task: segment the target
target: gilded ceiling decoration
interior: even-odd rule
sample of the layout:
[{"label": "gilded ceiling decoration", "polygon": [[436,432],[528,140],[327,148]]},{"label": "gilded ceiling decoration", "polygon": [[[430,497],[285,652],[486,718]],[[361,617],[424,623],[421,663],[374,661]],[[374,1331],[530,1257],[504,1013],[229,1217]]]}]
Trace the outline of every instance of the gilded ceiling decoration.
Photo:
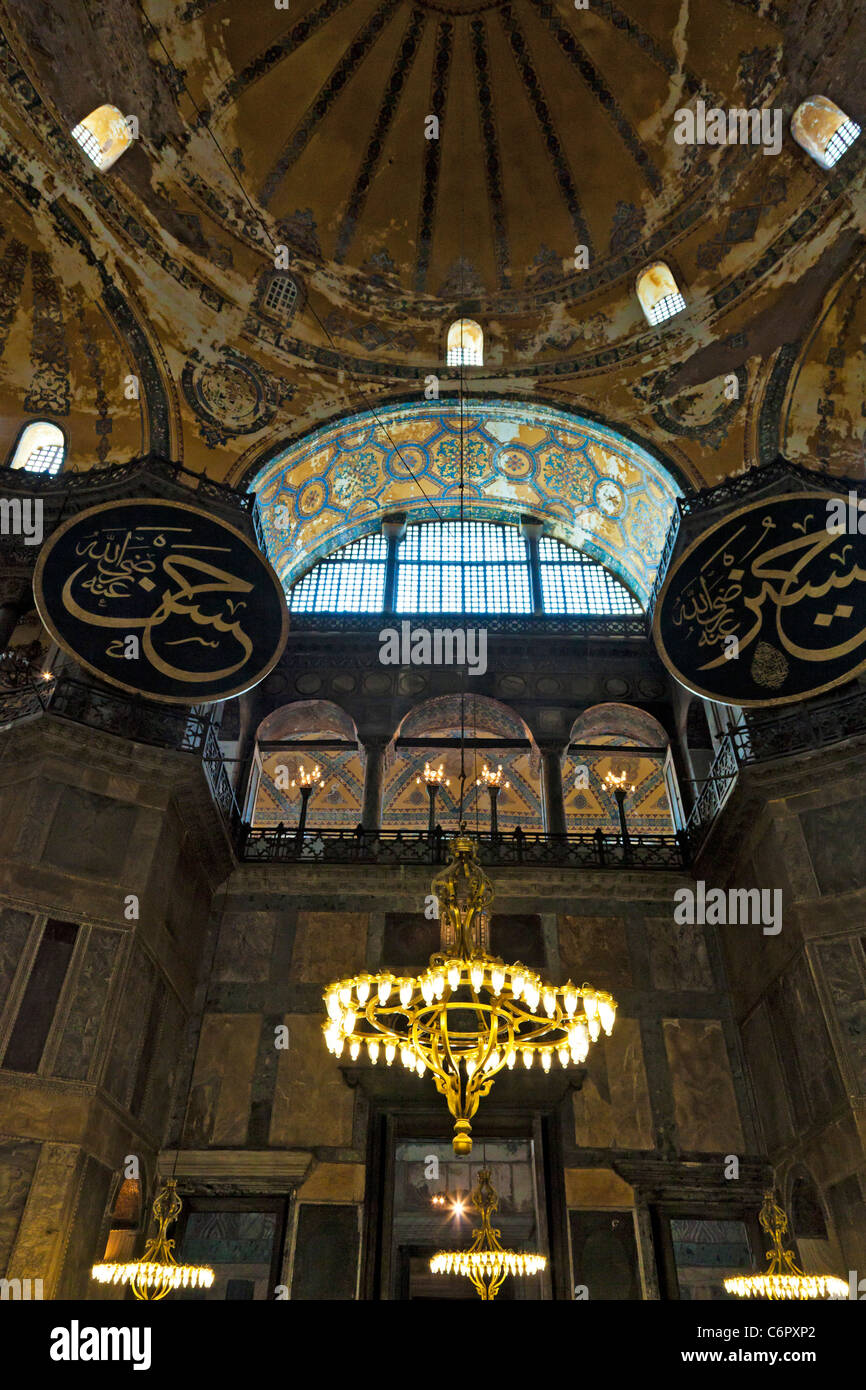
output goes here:
[{"label": "gilded ceiling decoration", "polygon": [[291,583],[319,554],[372,529],[388,511],[406,511],[412,520],[460,516],[461,459],[466,519],[517,521],[527,510],[549,521],[551,534],[584,548],[616,572],[644,601],[648,596],[678,489],[670,474],[640,446],[604,426],[545,407],[497,401],[467,402],[462,417],[457,402],[388,406],[320,429],[267,464],[252,484],[262,509],[269,552],[284,583]]}]

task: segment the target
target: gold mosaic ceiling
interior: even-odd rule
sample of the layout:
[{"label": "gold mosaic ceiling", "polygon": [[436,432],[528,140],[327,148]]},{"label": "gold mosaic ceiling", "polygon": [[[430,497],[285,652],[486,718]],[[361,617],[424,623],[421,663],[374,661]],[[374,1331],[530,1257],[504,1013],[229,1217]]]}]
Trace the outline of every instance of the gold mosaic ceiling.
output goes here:
[{"label": "gold mosaic ceiling", "polygon": [[[727,105],[779,105],[786,121],[802,96],[823,89],[863,122],[866,13],[858,0],[828,0],[818,8],[788,0],[597,0],[580,11],[568,0],[291,0],[288,10],[236,0],[140,0],[0,0],[0,102],[7,113],[0,175],[19,241],[46,256],[59,298],[55,318],[67,337],[69,443],[74,466],[117,461],[153,444],[192,467],[235,481],[253,476],[267,456],[329,419],[369,408],[371,401],[420,399],[427,373],[440,371],[447,320],[462,301],[485,326],[485,366],[470,372],[470,390],[561,406],[628,432],[691,481],[708,483],[785,449],[790,456],[844,473],[863,468],[863,151],[857,146],[829,178],[787,137],[776,159],[750,148],[683,148],[673,141],[674,111],[699,97]],[[21,424],[21,383],[40,330],[24,293],[0,284],[4,316],[14,321],[0,368],[0,447],[7,448]],[[67,132],[87,111],[106,99],[140,120],[140,139],[105,176],[89,169]],[[634,295],[635,273],[649,257],[669,260],[686,295],[688,313],[660,330],[648,329]],[[288,244],[303,295],[292,323],[282,329],[261,312],[261,286],[274,259],[269,238]],[[137,409],[111,397],[117,350],[141,370],[140,444],[126,438]],[[94,306],[105,321],[85,355],[75,347],[74,326]],[[576,244],[589,247],[588,269],[573,268]],[[439,140],[425,140],[425,120],[439,117]],[[740,392],[732,404],[722,392],[732,374]],[[119,419],[106,450],[106,411]]]}]

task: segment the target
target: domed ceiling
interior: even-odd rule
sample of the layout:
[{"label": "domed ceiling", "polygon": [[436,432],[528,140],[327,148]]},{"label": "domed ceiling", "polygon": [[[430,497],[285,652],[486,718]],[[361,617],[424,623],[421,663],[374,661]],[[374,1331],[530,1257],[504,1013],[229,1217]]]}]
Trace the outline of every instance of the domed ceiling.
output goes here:
[{"label": "domed ceiling", "polygon": [[[865,139],[827,175],[787,134],[791,111],[806,94],[824,90],[866,126],[866,11],[858,0],[593,0],[585,10],[559,0],[291,0],[288,9],[224,0],[7,0],[0,8],[0,103],[6,113],[0,184],[31,229],[18,239],[48,256],[58,289],[58,323],[75,355],[72,396],[90,416],[99,403],[73,339],[79,313],[101,312],[124,357],[138,364],[142,390],[139,450],[154,444],[190,467],[236,483],[249,481],[276,449],[327,421],[391,400],[421,399],[432,371],[446,396],[457,384],[443,363],[446,324],[461,307],[485,328],[485,365],[467,370],[469,391],[546,402],[627,430],[695,483],[712,482],[785,449],[791,456],[844,473],[861,466],[865,387],[858,335],[862,318]],[[726,106],[779,108],[785,132],[781,153],[771,159],[758,147],[679,146],[674,139],[675,112],[699,100]],[[69,136],[72,125],[105,100],[137,119],[140,135],[110,171],[98,174]],[[634,294],[635,273],[652,258],[669,262],[686,297],[687,312],[659,329],[647,326]],[[15,332],[0,363],[0,447],[8,447],[23,422]],[[263,296],[279,245],[286,245],[300,295],[289,323],[265,312]],[[92,425],[73,429],[67,420],[75,466],[120,459],[122,430],[97,454]],[[25,298],[17,341],[31,340],[36,326]]]}]

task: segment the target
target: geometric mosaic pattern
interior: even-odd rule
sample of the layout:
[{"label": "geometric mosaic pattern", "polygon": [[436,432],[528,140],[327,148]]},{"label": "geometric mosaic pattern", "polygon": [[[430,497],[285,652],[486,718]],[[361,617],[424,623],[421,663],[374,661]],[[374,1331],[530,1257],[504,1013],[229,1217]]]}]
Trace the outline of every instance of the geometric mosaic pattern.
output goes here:
[{"label": "geometric mosaic pattern", "polygon": [[[678,488],[668,471],[642,447],[602,425],[551,407],[499,400],[464,404],[462,439],[465,518],[515,523],[526,511],[546,521],[551,535],[582,550],[611,568],[644,603],[649,595]],[[261,505],[268,554],[287,587],[315,560],[354,538],[375,530],[387,512],[406,511],[411,521],[452,518],[460,515],[461,419],[456,402],[428,402],[387,406],[325,425],[292,445],[265,466],[251,484]]]}]

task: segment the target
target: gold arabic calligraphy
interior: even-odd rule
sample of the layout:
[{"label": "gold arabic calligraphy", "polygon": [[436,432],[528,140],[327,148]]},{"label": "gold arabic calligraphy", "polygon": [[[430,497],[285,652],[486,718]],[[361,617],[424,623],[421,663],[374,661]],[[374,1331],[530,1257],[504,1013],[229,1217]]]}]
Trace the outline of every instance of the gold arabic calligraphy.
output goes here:
[{"label": "gold arabic calligraphy", "polygon": [[[125,635],[141,629],[141,652],[156,670],[170,679],[191,684],[223,680],[243,668],[254,648],[237,615],[247,601],[233,596],[249,595],[252,584],[189,552],[228,550],[222,546],[190,544],[192,533],[188,527],[106,527],[78,542],[75,553],[84,560],[65,581],[61,600],[68,613],[89,626],[119,630]],[[225,646],[224,634],[230,634],[240,646],[240,657],[221,669],[197,671],[169,661],[164,649],[189,644],[219,651]],[[146,616],[131,615],[123,601],[139,599],[154,594],[154,605]],[[185,620],[195,628],[210,629],[209,637],[196,633],[170,637],[178,629],[165,626],[174,618]],[[116,638],[106,646],[107,657],[123,657],[123,638]],[[99,611],[93,611],[75,596],[78,592],[92,596]]]},{"label": "gold arabic calligraphy", "polygon": [[736,637],[740,653],[755,641],[767,623],[766,606],[774,606],[775,630],[780,645],[790,655],[806,662],[833,662],[856,650],[866,642],[866,623],[860,620],[857,631],[830,645],[803,645],[785,626],[801,604],[816,603],[809,625],[817,635],[855,614],[862,617],[866,608],[862,602],[836,603],[830,613],[818,601],[866,580],[866,569],[859,564],[854,539],[829,529],[818,499],[808,514],[791,528],[801,533],[779,542],[775,535],[779,526],[769,511],[761,520],[762,534],[757,537],[745,521],[702,565],[699,574],[689,581],[672,606],[671,621],[701,648],[710,648],[714,655],[699,668],[706,671],[722,665],[727,658],[725,638]]}]

